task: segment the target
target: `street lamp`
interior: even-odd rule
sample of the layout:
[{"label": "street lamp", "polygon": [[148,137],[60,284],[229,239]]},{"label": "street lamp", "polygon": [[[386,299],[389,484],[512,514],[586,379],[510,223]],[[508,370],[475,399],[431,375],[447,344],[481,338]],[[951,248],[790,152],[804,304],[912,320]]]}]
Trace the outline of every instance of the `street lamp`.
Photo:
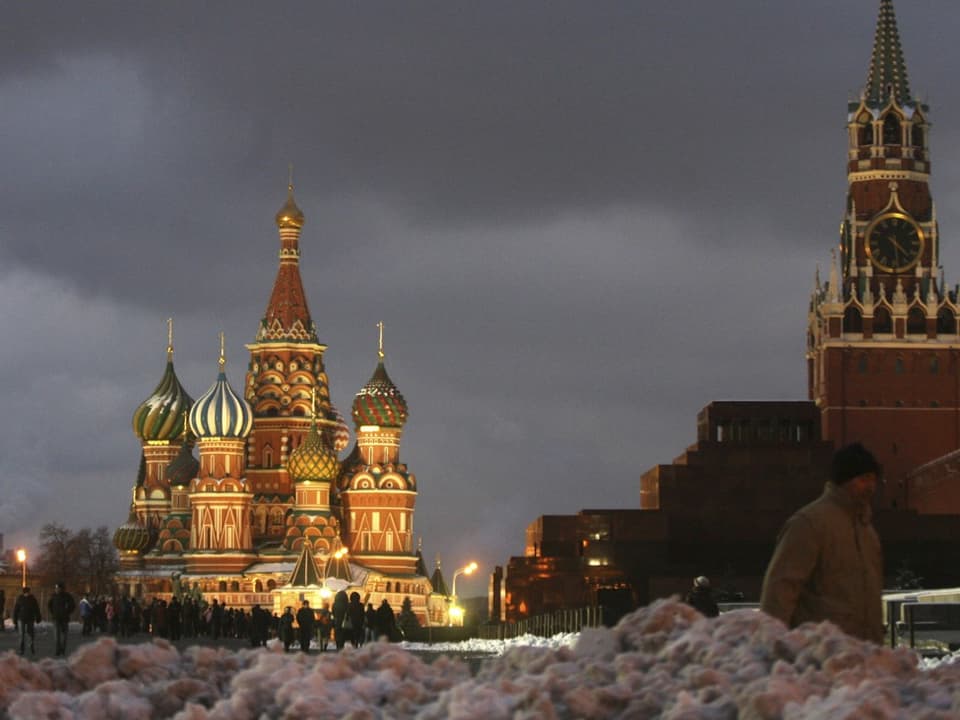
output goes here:
[{"label": "street lamp", "polygon": [[457,597],[456,588],[457,577],[462,574],[465,575],[469,575],[478,569],[478,565],[476,562],[472,562],[454,572],[452,584],[452,596],[454,599]]},{"label": "street lamp", "polygon": [[22,571],[22,583],[21,587],[26,587],[26,553],[25,549],[21,548],[16,551],[17,560],[20,562]]}]

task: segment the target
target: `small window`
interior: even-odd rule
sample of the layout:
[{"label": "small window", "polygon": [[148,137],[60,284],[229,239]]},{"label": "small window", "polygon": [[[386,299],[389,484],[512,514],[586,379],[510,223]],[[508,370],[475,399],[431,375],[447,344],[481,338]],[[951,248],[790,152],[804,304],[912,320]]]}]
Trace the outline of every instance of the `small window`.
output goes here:
[{"label": "small window", "polygon": [[939,373],[939,359],[936,355],[930,358],[929,366],[930,374],[935,375]]},{"label": "small window", "polygon": [[873,128],[871,122],[867,122],[859,126],[858,133],[858,145],[862,147],[873,145]]},{"label": "small window", "polygon": [[894,370],[896,374],[904,374],[904,362],[902,357],[897,357],[895,361],[895,366]]},{"label": "small window", "polygon": [[911,144],[916,148],[922,149],[924,146],[924,135],[923,128],[919,125],[914,124],[911,130]]},{"label": "small window", "polygon": [[902,139],[899,119],[895,113],[891,112],[886,115],[883,122],[883,145],[897,145],[901,144]]},{"label": "small window", "polygon": [[868,358],[866,353],[860,353],[858,360],[858,372],[861,374],[866,374],[868,371]]}]

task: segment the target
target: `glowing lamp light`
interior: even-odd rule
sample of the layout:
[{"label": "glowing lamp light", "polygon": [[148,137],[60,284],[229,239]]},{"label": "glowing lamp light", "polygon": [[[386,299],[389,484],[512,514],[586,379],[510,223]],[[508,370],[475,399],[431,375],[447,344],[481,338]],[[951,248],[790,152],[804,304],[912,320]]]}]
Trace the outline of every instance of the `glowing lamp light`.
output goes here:
[{"label": "glowing lamp light", "polygon": [[324,585],[319,592],[321,599],[328,600],[332,596],[332,592],[329,588]]},{"label": "glowing lamp light", "polygon": [[450,607],[449,613],[451,620],[451,624],[463,625],[464,610],[461,606],[454,605]]}]

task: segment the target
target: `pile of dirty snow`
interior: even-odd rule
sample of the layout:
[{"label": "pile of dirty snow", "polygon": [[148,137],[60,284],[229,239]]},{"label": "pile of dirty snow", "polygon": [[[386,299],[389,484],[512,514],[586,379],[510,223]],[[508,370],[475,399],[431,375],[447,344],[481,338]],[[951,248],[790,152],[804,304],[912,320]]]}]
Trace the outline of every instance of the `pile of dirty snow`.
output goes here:
[{"label": "pile of dirty snow", "polygon": [[583,718],[652,717],[718,720],[740,718],[954,718],[960,716],[960,666],[947,664],[924,670],[913,652],[880,647],[850,638],[828,623],[791,630],[760,612],[736,611],[708,620],[683,603],[665,599],[625,617],[615,629],[584,630],[573,647],[512,647],[486,661],[474,677],[464,663],[442,656],[428,664],[399,646],[377,643],[333,654],[285,654],[279,649],[231,651],[196,646],[181,653],[163,640],[133,647],[105,639],[81,647],[67,659],[30,662],[10,652],[0,656],[0,716],[22,718],[121,718],[125,720],[171,717],[187,720],[252,718],[422,718]]}]

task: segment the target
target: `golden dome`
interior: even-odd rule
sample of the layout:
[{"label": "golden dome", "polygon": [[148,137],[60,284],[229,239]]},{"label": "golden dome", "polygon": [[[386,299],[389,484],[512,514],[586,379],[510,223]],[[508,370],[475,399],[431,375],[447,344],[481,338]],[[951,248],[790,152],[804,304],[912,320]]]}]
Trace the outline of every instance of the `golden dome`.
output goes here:
[{"label": "golden dome", "polygon": [[304,215],[295,202],[293,195],[293,186],[292,183],[288,185],[288,194],[286,202],[277,213],[275,218],[278,228],[294,228],[299,230],[303,227],[305,220]]}]

